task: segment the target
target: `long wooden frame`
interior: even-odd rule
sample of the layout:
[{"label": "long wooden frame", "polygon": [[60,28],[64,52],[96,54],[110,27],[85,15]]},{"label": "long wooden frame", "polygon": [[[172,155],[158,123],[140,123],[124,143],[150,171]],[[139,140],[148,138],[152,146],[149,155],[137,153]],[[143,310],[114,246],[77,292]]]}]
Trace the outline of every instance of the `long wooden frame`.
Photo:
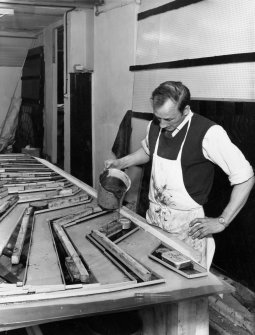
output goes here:
[{"label": "long wooden frame", "polygon": [[[2,296],[0,303],[0,329],[5,330],[36,325],[47,322],[80,316],[140,308],[143,321],[144,334],[151,334],[155,329],[155,333],[169,333],[175,329],[177,335],[182,334],[182,330],[186,329],[188,335],[208,334],[209,325],[208,320],[208,308],[207,295],[229,291],[233,290],[210,273],[205,277],[191,280],[183,278],[176,273],[164,270],[162,266],[158,264],[157,269],[164,273],[166,281],[161,279],[153,281],[153,285],[148,286],[148,282],[138,283],[128,282],[109,285],[90,284],[86,285],[33,285],[29,286],[25,285],[0,284],[0,292]],[[174,239],[169,239],[161,232],[150,226],[139,216],[122,206],[120,214],[129,218],[140,227],[139,232],[145,231],[155,236],[161,241],[185,254],[194,256],[190,250]],[[76,185],[80,187],[90,195],[96,198],[96,191],[60,169],[54,167],[51,163],[38,159],[43,164],[48,166]],[[170,318],[172,322],[166,322]],[[163,321],[158,323],[158,319]]]}]

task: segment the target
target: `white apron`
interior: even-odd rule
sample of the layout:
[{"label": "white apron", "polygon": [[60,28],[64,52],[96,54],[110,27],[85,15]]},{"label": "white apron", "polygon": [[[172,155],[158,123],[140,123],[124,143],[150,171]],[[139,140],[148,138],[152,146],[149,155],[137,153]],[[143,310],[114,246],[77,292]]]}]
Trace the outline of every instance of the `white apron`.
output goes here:
[{"label": "white apron", "polygon": [[151,174],[149,195],[150,205],[146,215],[148,223],[159,227],[183,241],[201,253],[201,258],[198,262],[209,270],[215,249],[214,239],[211,237],[193,240],[188,234],[189,230],[189,223],[196,218],[204,218],[204,211],[202,206],[193,200],[186,190],[183,179],[181,160],[183,147],[190,127],[191,118],[190,116],[186,133],[176,160],[171,160],[160,157],[157,154],[161,129],[157,139],[153,156],[152,170]]}]

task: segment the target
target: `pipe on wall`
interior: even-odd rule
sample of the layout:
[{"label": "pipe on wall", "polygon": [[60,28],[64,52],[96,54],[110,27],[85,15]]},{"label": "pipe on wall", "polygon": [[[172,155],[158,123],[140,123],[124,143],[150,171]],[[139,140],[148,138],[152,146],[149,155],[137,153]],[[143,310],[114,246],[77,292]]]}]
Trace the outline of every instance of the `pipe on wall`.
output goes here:
[{"label": "pipe on wall", "polygon": [[103,6],[104,8],[100,10],[99,10],[97,5],[95,6],[96,8],[95,15],[98,16],[102,13],[104,13],[114,9],[123,7],[133,3],[140,5],[141,5],[141,0],[121,0],[120,3],[116,4],[111,4]]},{"label": "pipe on wall", "polygon": [[72,8],[66,11],[64,15],[64,20],[65,28],[64,26],[65,38],[65,85],[64,96],[66,96],[68,92],[68,36],[67,25],[68,14],[76,9],[76,7],[72,7]]}]

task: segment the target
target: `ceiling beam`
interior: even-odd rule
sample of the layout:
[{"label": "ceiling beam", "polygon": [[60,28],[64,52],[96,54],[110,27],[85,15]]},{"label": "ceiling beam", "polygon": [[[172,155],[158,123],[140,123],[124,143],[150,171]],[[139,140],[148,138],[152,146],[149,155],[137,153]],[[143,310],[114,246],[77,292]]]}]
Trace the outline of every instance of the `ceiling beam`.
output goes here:
[{"label": "ceiling beam", "polygon": [[37,37],[34,33],[20,32],[1,31],[0,34],[0,38],[19,38],[32,39],[36,39]]},{"label": "ceiling beam", "polygon": [[61,0],[54,1],[50,1],[36,0],[38,1],[32,0],[14,0],[10,1],[6,0],[1,0],[0,7],[1,8],[12,8],[18,6],[30,6],[39,7],[60,8],[72,8],[76,7],[81,8],[93,8],[95,4],[95,0],[72,0],[74,1],[69,0],[65,0],[59,1]]}]

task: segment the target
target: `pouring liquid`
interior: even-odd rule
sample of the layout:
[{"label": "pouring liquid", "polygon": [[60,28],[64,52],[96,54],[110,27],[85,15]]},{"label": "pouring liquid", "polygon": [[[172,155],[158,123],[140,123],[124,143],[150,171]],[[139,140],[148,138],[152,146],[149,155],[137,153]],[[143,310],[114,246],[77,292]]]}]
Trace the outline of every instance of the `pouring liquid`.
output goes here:
[{"label": "pouring liquid", "polygon": [[107,191],[108,192],[104,192],[104,197],[103,201],[105,209],[109,208],[109,209],[114,207],[112,207],[113,199],[115,203],[116,201],[117,216],[117,220],[119,220],[120,216],[120,209],[122,202],[122,201],[127,190],[127,187],[125,183],[120,179],[116,177],[108,175],[108,171],[107,170],[101,174],[100,177],[100,183],[105,191]]}]

